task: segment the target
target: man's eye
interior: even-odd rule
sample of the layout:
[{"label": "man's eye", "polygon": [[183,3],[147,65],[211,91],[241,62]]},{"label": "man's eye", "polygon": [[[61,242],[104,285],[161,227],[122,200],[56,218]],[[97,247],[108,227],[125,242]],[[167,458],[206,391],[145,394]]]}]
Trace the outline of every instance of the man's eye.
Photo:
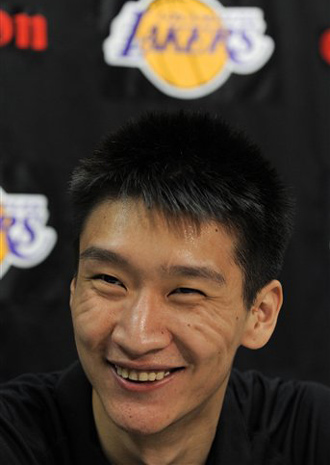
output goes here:
[{"label": "man's eye", "polygon": [[176,294],[198,294],[204,296],[206,295],[201,291],[197,289],[191,288],[187,288],[181,287],[176,289],[171,293]]},{"label": "man's eye", "polygon": [[100,280],[105,282],[111,284],[117,285],[122,287],[125,288],[125,287],[121,281],[114,277],[106,274],[98,274],[93,277],[93,279]]}]

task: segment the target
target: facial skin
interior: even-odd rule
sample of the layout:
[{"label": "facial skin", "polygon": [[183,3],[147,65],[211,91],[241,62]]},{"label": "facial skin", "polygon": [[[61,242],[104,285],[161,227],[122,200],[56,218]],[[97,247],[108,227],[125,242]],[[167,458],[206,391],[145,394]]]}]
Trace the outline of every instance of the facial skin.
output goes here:
[{"label": "facial skin", "polygon": [[[234,260],[234,240],[219,224],[211,223],[202,225],[199,232],[191,225],[171,228],[159,212],[149,211],[138,201],[103,202],[90,215],[81,236],[79,270],[71,286],[71,306],[77,349],[84,369],[93,387],[93,411],[100,439],[106,455],[116,463],[182,463],[204,463],[210,448],[219,416],[234,356],[240,344],[255,349],[265,344],[273,331],[282,300],[281,285],[275,280],[261,291],[252,309],[245,309],[242,297],[242,272]],[[170,375],[162,380],[145,384],[120,379],[113,365],[144,371],[171,371]],[[158,443],[158,455],[161,445],[177,441],[178,447],[171,446],[162,456],[152,454],[150,443]],[[194,451],[195,461],[188,461],[189,449]],[[138,462],[134,454],[144,455],[144,461]],[[196,443],[202,444],[198,451],[194,449]]]}]

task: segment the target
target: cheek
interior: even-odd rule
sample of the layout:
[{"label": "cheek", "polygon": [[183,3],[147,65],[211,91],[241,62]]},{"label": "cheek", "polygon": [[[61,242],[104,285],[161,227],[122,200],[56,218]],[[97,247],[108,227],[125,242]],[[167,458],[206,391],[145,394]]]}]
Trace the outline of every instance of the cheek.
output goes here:
[{"label": "cheek", "polygon": [[117,312],[110,308],[109,302],[99,297],[92,293],[86,291],[77,298],[74,298],[72,302],[72,315],[75,337],[78,344],[84,346],[89,350],[93,351],[105,345],[112,332],[115,322]]},{"label": "cheek", "polygon": [[204,308],[202,307],[190,314],[182,325],[185,329],[183,334],[187,345],[191,348],[191,341],[194,341],[193,347],[193,351],[196,356],[201,359],[221,358],[222,359],[228,355],[233,355],[239,346],[240,322],[233,313],[232,309],[221,309],[216,305],[212,305]]}]

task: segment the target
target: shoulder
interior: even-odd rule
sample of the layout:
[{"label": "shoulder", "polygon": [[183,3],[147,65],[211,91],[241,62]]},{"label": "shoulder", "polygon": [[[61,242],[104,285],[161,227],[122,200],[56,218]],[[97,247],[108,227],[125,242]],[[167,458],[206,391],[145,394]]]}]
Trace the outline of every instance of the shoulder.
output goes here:
[{"label": "shoulder", "polygon": [[[299,412],[310,410],[326,415],[330,414],[330,388],[318,383],[283,379],[278,377],[272,378],[265,376],[259,372],[255,371],[240,372],[234,369],[231,375],[229,386],[237,400],[242,410],[248,417],[252,418],[257,413],[255,409],[259,405],[259,413],[263,412],[266,416],[284,409],[283,414],[284,414],[289,405],[296,408],[300,408]],[[253,406],[253,411],[250,410]]]},{"label": "shoulder", "polygon": [[271,444],[286,457],[295,457],[294,461],[289,463],[306,464],[316,464],[321,465],[330,463],[330,389],[317,383],[307,382],[290,381],[277,378],[271,379],[257,372],[253,371],[243,373],[233,370],[230,381],[229,387],[241,412],[250,435],[260,435],[267,436]]},{"label": "shoulder", "polygon": [[26,374],[6,383],[0,385],[0,417],[9,419],[15,423],[19,415],[20,420],[28,422],[29,418],[24,414],[31,412],[43,414],[46,404],[52,404],[54,388],[58,378],[58,374],[52,373],[50,374]]},{"label": "shoulder", "polygon": [[53,388],[60,376],[60,372],[55,372],[53,373],[36,373],[38,374],[30,373],[21,375],[14,379],[0,384],[0,402],[2,402],[4,398],[8,399],[21,398],[26,401],[31,396],[37,395],[41,392],[51,392]]},{"label": "shoulder", "polygon": [[0,463],[17,464],[52,463],[49,454],[54,444],[62,435],[60,414],[58,410],[56,396],[56,386],[61,376],[61,372],[45,374],[31,374],[23,375],[9,382],[0,385],[0,443],[1,447],[0,454]]}]

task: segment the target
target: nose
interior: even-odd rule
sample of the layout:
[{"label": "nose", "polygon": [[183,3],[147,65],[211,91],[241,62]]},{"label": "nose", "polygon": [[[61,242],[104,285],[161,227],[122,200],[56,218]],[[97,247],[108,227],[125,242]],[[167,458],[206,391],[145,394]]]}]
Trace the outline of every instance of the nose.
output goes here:
[{"label": "nose", "polygon": [[128,356],[134,358],[162,350],[171,343],[171,335],[166,325],[166,310],[161,298],[157,298],[152,292],[141,292],[141,294],[128,303],[126,308],[122,312],[112,333],[111,340]]}]

